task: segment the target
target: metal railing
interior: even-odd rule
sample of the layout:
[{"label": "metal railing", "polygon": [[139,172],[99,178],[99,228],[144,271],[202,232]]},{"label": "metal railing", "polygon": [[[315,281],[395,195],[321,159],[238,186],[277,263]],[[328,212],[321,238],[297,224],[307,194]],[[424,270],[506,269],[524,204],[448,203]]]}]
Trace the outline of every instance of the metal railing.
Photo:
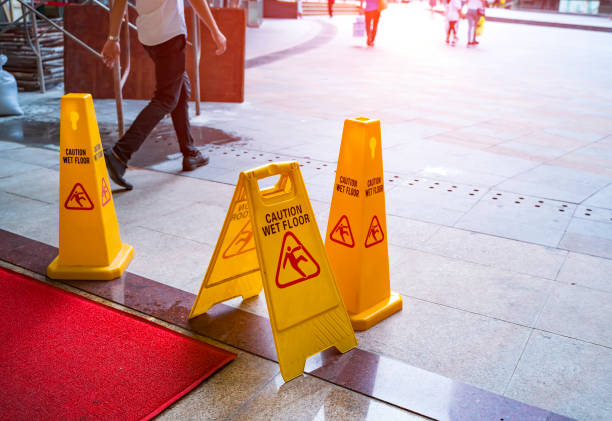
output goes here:
[{"label": "metal railing", "polygon": [[[37,58],[37,66],[38,76],[41,93],[46,92],[43,64],[43,59],[38,39],[45,33],[38,34],[36,18],[41,18],[101,60],[102,55],[77,37],[34,8],[28,0],[16,0],[22,7],[22,16],[12,22],[12,26],[16,26],[19,21],[23,20],[27,40]],[[117,118],[119,137],[123,136],[124,130],[123,105],[122,91],[130,72],[131,62],[130,39],[129,29],[137,30],[136,26],[129,22],[129,15],[127,9],[123,19],[125,23],[121,28],[122,33],[121,40],[121,50],[126,52],[127,61],[122,74],[120,57],[115,63],[112,70],[113,74],[113,83],[117,114]],[[200,115],[200,84],[199,67],[201,55],[200,32],[199,18],[194,10],[191,24],[194,43],[188,42],[186,43],[194,48],[193,60],[194,70],[194,75],[196,115]],[[92,3],[110,12],[110,8],[97,0],[89,0],[85,3]],[[28,18],[31,22],[33,33],[31,37],[28,27]],[[4,0],[0,3],[0,7],[5,3],[12,0]],[[3,28],[1,32],[7,31],[10,27]],[[134,8],[135,6],[128,2],[128,6]]]}]

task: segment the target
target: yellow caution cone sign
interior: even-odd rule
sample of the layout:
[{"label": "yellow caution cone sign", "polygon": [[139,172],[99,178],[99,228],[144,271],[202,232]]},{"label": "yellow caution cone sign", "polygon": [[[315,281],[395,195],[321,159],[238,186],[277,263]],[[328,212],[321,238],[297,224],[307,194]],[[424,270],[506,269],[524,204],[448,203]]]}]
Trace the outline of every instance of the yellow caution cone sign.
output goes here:
[{"label": "yellow caution cone sign", "polygon": [[47,268],[47,277],[55,279],[109,280],[120,277],[133,257],[133,249],[130,245],[122,244],[106,167],[91,94],[66,94],[61,99],[60,135],[59,242],[59,254]]},{"label": "yellow caution cone sign", "polygon": [[[297,162],[271,164],[241,173],[220,236],[189,318],[193,318],[206,312],[215,304],[239,296],[247,298],[258,294],[263,286],[282,376],[286,382],[301,375],[307,358],[333,346],[344,353],[358,345],[331,269]],[[279,175],[276,185],[260,190],[259,180]]]},{"label": "yellow caution cone sign", "polygon": [[382,155],[380,121],[362,117],[345,120],[325,242],[325,247],[354,330],[365,330],[402,308],[402,300],[399,294],[391,292],[390,284]]}]

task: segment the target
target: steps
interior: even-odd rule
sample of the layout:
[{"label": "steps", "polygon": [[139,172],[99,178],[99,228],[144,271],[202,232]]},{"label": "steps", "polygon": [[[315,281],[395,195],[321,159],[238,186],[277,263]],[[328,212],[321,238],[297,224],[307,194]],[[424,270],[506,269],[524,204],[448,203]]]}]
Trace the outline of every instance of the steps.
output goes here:
[{"label": "steps", "polygon": [[[309,16],[328,15],[328,6],[327,2],[316,2],[306,1],[302,3],[303,11],[303,16]],[[333,15],[355,15],[359,14],[359,3],[347,2],[340,2],[336,1],[333,6]]]}]

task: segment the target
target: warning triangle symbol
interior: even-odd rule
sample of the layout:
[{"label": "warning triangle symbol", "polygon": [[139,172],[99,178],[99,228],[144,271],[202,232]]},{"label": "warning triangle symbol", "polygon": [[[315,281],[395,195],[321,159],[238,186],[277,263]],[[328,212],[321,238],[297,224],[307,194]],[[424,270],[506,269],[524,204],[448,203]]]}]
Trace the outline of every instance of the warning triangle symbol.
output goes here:
[{"label": "warning triangle symbol", "polygon": [[320,271],[320,266],[304,246],[292,232],[288,230],[283,239],[276,274],[276,283],[279,288],[284,288],[306,280],[311,279],[319,275]]},{"label": "warning triangle symbol", "polygon": [[355,243],[349,221],[346,215],[343,215],[338,222],[330,234],[330,239],[335,242],[346,246],[350,248],[354,247]]},{"label": "warning triangle symbol", "polygon": [[101,191],[101,200],[103,208],[107,203],[109,203],[112,197],[112,195],[107,183],[104,177],[102,177],[102,183],[101,181],[102,186]]},{"label": "warning triangle symbol", "polygon": [[250,220],[250,218],[238,233],[223,253],[223,258],[226,259],[251,251],[255,249],[255,245],[253,232]]},{"label": "warning triangle symbol", "polygon": [[379,221],[376,215],[374,215],[371,221],[367,236],[366,235],[365,246],[367,248],[382,242],[384,239],[384,233],[381,226]]},{"label": "warning triangle symbol", "polygon": [[72,189],[70,194],[65,202],[65,208],[75,210],[92,210],[94,207],[93,203],[84,188],[80,183],[76,183]]}]

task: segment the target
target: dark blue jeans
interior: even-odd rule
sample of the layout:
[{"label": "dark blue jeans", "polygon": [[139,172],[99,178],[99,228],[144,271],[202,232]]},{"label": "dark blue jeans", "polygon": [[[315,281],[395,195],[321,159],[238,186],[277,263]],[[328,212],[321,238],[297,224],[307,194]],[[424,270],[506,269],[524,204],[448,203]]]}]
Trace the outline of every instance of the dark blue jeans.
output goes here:
[{"label": "dark blue jeans", "polygon": [[142,110],[126,133],[113,147],[114,152],[126,163],[139,148],[153,129],[166,114],[170,113],[181,151],[185,155],[190,155],[197,151],[194,144],[194,140],[191,135],[188,111],[188,102],[190,95],[190,86],[188,76],[185,70],[185,52],[186,40],[184,35],[180,35],[163,43],[153,46],[144,46],[155,65],[156,86],[154,96],[147,106]]}]

